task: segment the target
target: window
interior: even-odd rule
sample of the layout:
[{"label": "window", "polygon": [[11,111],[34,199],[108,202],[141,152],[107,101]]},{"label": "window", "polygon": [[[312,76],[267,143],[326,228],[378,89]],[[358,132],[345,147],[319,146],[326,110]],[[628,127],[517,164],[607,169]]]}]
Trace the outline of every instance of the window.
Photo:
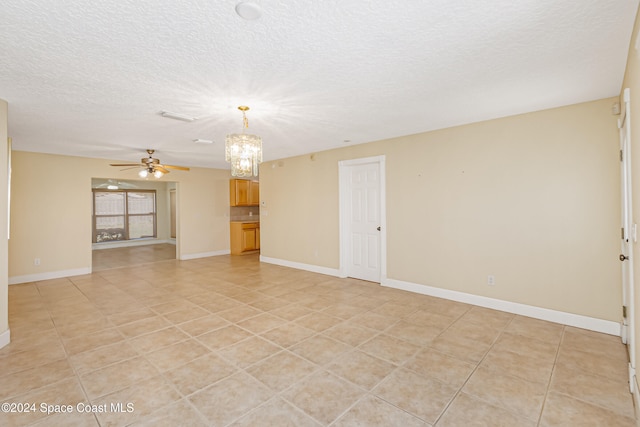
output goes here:
[{"label": "window", "polygon": [[112,191],[98,190],[93,190],[93,243],[110,241],[127,240],[156,237],[156,190],[137,190],[133,191],[121,190]]}]

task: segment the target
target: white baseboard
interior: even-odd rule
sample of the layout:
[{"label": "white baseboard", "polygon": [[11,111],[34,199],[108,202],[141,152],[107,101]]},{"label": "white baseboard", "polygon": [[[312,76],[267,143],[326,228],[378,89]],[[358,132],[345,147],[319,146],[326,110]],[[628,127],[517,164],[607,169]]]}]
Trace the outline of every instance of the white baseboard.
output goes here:
[{"label": "white baseboard", "polygon": [[633,388],[632,397],[634,401],[635,417],[637,426],[640,426],[640,418],[638,417],[639,413],[638,412],[640,409],[640,400],[639,393],[640,395],[640,390],[638,386],[637,376],[633,375]]},{"label": "white baseboard", "polygon": [[[78,269],[41,273],[19,276],[9,277],[8,284],[10,285],[40,281],[87,274],[91,274],[93,270],[90,267]],[[215,251],[211,252],[190,254],[184,255],[179,258],[181,260],[187,260],[215,256],[226,255],[230,254],[230,250]]]},{"label": "white baseboard", "polygon": [[[601,319],[517,303],[445,289],[382,277],[380,285],[389,287],[460,302],[497,310],[556,323],[617,336],[621,334],[621,323]],[[330,268],[267,257],[260,255],[260,261],[262,262],[313,272],[338,277],[342,277],[339,269]]]},{"label": "white baseboard", "polygon": [[6,331],[0,334],[0,349],[9,344],[10,342],[10,329],[7,329]]},{"label": "white baseboard", "polygon": [[227,250],[223,250],[208,252],[182,255],[178,258],[181,260],[188,260],[202,258],[217,256],[226,255],[230,254],[230,249],[225,249]]},{"label": "white baseboard", "polygon": [[617,322],[605,320],[564,312],[517,303],[481,296],[424,285],[387,278],[383,280],[382,285],[394,288],[455,301],[525,316],[556,323],[613,335],[620,336],[621,332],[621,325]]},{"label": "white baseboard", "polygon": [[140,240],[116,241],[110,242],[92,243],[92,249],[97,250],[128,247],[143,246],[157,244],[162,244],[166,243],[175,245],[176,243],[175,239],[164,240],[152,239],[144,239]]},{"label": "white baseboard", "polygon": [[10,285],[40,281],[60,278],[80,275],[91,274],[92,271],[90,267],[85,268],[75,269],[69,270],[57,271],[18,276],[9,277],[8,284]]},{"label": "white baseboard", "polygon": [[307,264],[301,263],[285,260],[267,257],[260,255],[260,261],[271,264],[298,269],[331,276],[340,277],[339,270],[331,268]]}]

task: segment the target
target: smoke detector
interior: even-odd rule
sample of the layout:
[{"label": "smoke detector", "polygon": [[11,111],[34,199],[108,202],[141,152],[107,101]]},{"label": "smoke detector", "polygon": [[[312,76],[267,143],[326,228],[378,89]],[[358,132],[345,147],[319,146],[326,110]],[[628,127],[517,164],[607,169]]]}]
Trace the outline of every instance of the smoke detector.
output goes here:
[{"label": "smoke detector", "polygon": [[237,14],[241,17],[246,20],[255,20],[261,17],[262,11],[259,5],[253,2],[249,1],[244,1],[237,4],[235,8]]}]

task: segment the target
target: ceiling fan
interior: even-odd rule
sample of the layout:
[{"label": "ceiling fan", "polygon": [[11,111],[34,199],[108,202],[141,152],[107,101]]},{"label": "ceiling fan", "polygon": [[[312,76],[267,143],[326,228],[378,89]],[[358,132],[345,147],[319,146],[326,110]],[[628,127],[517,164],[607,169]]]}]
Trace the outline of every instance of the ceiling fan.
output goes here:
[{"label": "ceiling fan", "polygon": [[151,157],[156,150],[151,149],[147,149],[148,157],[141,159],[140,163],[124,164],[110,164],[110,166],[133,168],[138,167],[142,168],[139,173],[140,178],[146,178],[150,173],[157,178],[161,178],[164,174],[170,173],[169,169],[189,171],[191,168],[180,166],[161,164],[159,159]]}]

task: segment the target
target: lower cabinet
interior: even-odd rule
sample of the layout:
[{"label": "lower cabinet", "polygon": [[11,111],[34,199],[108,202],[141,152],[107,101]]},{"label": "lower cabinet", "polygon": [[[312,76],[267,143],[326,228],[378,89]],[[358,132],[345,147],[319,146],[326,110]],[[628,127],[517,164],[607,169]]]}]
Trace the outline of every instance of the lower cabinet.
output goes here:
[{"label": "lower cabinet", "polygon": [[256,251],[260,249],[260,226],[259,222],[230,222],[230,237],[231,255],[238,255]]}]

